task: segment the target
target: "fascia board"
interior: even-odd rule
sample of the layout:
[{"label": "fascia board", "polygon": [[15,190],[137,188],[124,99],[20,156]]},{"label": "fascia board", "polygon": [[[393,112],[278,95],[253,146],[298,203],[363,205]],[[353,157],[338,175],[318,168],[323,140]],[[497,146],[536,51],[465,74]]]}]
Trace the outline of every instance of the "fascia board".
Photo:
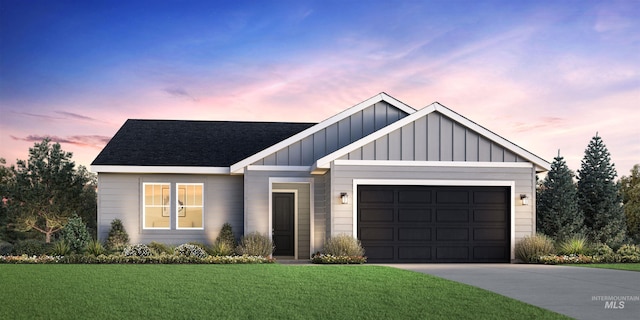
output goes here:
[{"label": "fascia board", "polygon": [[243,170],[247,166],[283,148],[307,137],[319,131],[368,107],[380,101],[384,101],[401,110],[409,114],[410,115],[416,112],[416,110],[383,92],[382,92],[358,104],[335,115],[305,130],[282,141],[257,153],[234,164],[230,168],[231,173],[238,173]]},{"label": "fascia board", "polygon": [[229,175],[230,171],[229,167],[195,167],[173,166],[140,166],[118,165],[92,165],[90,168],[92,172],[99,173],[133,173],[156,174],[222,174]]}]

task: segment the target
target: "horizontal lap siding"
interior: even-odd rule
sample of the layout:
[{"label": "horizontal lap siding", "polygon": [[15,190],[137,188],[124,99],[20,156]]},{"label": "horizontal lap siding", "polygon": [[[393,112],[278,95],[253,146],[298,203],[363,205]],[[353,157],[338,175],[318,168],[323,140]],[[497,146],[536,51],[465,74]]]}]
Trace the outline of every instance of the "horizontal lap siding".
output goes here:
[{"label": "horizontal lap siding", "polygon": [[[332,178],[331,197],[338,199],[341,192],[346,192],[352,197],[354,179],[434,180],[468,180],[491,181],[515,181],[515,198],[510,200],[515,204],[515,230],[516,241],[534,232],[535,211],[534,172],[533,168],[508,168],[447,167],[425,167],[403,166],[371,166],[337,165],[333,164],[330,173]],[[332,208],[332,217],[331,234],[334,235],[342,233],[353,234],[353,208],[354,202],[351,198],[348,204],[334,204]],[[531,199],[532,205],[524,206],[520,205],[519,194],[527,194]]]},{"label": "horizontal lap siding", "polygon": [[[227,222],[231,224],[235,235],[238,237],[243,234],[243,189],[241,176],[191,175],[167,175],[109,174],[101,173],[98,177],[98,235],[100,240],[106,240],[113,219],[121,219],[132,243],[147,243],[155,241],[171,244],[178,244],[193,241],[212,243],[217,236],[223,224]],[[204,230],[142,230],[142,184],[146,182],[165,182],[172,183],[172,188],[175,188],[175,183],[204,183]],[[175,219],[173,213],[171,219]]]}]

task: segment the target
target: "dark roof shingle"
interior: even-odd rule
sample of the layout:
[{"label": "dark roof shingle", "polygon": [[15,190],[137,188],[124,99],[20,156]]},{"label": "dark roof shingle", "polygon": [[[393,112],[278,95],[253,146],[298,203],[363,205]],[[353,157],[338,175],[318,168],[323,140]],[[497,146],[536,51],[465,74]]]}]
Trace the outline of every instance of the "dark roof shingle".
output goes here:
[{"label": "dark roof shingle", "polygon": [[211,121],[163,120],[130,120],[126,121],[120,129],[94,160],[91,165],[163,166],[198,166],[227,167],[314,125],[313,123],[259,122]]}]

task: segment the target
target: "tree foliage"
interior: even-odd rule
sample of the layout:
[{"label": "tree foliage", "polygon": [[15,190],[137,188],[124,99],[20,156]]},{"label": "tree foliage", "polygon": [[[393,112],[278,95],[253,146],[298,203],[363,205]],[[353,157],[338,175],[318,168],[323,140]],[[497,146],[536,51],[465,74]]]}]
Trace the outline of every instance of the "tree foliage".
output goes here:
[{"label": "tree foliage", "polygon": [[617,175],[615,168],[611,161],[609,152],[601,138],[596,134],[589,143],[585,151],[584,157],[581,163],[581,168],[578,172],[578,203],[584,213],[585,223],[589,237],[593,240],[608,244],[613,247],[621,245],[626,237],[626,228],[619,190],[619,185],[614,182]]},{"label": "tree foliage", "polygon": [[632,238],[635,242],[640,243],[640,164],[637,164],[632,168],[630,176],[623,176],[620,180],[621,192],[623,204],[623,208],[626,218],[628,236]]},{"label": "tree foliage", "polygon": [[550,170],[540,186],[537,197],[537,223],[538,231],[557,240],[567,239],[572,236],[583,232],[584,220],[584,216],[582,211],[578,205],[578,197],[577,188],[573,181],[574,174],[568,167],[563,157],[559,155],[554,159]]},{"label": "tree foliage", "polygon": [[15,221],[16,230],[25,231],[35,230],[45,235],[45,239],[48,244],[53,235],[64,227],[69,217],[76,213],[83,217],[87,215],[95,220],[95,178],[82,166],[76,169],[75,164],[71,159],[72,153],[63,151],[59,143],[52,143],[48,138],[30,148],[28,160],[17,160],[16,165],[9,168],[12,176],[8,181],[3,182],[3,195],[7,200],[7,209],[9,218]]}]

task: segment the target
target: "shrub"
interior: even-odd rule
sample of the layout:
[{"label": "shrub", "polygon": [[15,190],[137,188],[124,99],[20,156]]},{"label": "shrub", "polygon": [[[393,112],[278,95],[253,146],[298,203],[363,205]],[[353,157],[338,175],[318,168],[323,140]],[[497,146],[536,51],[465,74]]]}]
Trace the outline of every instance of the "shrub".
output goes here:
[{"label": "shrub", "polygon": [[22,240],[17,242],[14,246],[14,252],[16,255],[20,255],[37,256],[46,254],[49,250],[47,245],[43,241],[35,239],[28,239]]},{"label": "shrub", "polygon": [[632,244],[626,244],[622,246],[618,249],[617,253],[620,257],[621,262],[640,262],[640,247],[637,246]]},{"label": "shrub", "polygon": [[222,242],[228,244],[232,247],[236,247],[236,240],[232,230],[232,226],[229,223],[225,223],[222,227],[220,232],[215,241],[216,244]]},{"label": "shrub", "polygon": [[63,240],[68,243],[71,251],[78,253],[82,251],[89,241],[91,237],[87,229],[85,224],[80,217],[74,214],[68,221],[62,231],[61,235]]},{"label": "shrub", "polygon": [[69,245],[66,241],[62,240],[58,240],[60,241],[55,242],[52,249],[51,254],[55,256],[65,256],[71,253],[71,249]]},{"label": "shrub", "polygon": [[364,251],[359,240],[351,236],[344,234],[342,234],[337,236],[331,237],[326,243],[324,247],[323,253],[327,255],[338,256],[342,256],[359,257],[364,256],[365,251]]},{"label": "shrub", "polygon": [[150,243],[147,245],[154,255],[168,254],[172,254],[173,253],[173,249],[169,246],[163,243],[162,243],[154,241]]},{"label": "shrub", "polygon": [[598,242],[598,243],[591,245],[588,252],[589,254],[597,256],[602,256],[613,255],[614,251],[607,245],[603,243]]},{"label": "shrub", "polygon": [[101,242],[97,240],[91,239],[87,244],[85,248],[85,252],[91,255],[96,256],[106,254],[107,250],[104,247]]},{"label": "shrub", "polygon": [[216,256],[230,256],[234,254],[234,246],[225,241],[216,241],[216,243],[212,246],[211,251],[211,255]]},{"label": "shrub", "polygon": [[177,246],[174,250],[174,254],[179,256],[192,257],[196,257],[201,259],[207,257],[208,255],[205,250],[201,247],[197,245],[188,243],[189,244],[184,244]]},{"label": "shrub", "polygon": [[240,255],[259,256],[266,257],[271,256],[275,248],[270,238],[257,232],[253,232],[246,235],[242,237],[239,244],[236,249],[236,253]]},{"label": "shrub", "polygon": [[569,255],[573,254],[576,255],[580,255],[585,254],[588,250],[588,243],[586,237],[579,235],[576,235],[564,240],[558,244],[558,253],[565,255]]},{"label": "shrub", "polygon": [[362,264],[366,262],[366,257],[362,256],[335,256],[321,253],[317,253],[312,256],[311,261],[312,263],[321,264]]},{"label": "shrub", "polygon": [[131,257],[147,257],[152,255],[151,251],[147,245],[143,244],[136,244],[134,245],[128,245],[124,248],[123,253],[124,256]]},{"label": "shrub", "polygon": [[549,255],[554,253],[554,248],[553,241],[548,237],[539,233],[538,235],[526,237],[516,243],[515,248],[515,254],[516,258],[521,260],[526,263],[533,263],[538,262],[539,257]]},{"label": "shrub", "polygon": [[107,249],[115,251],[119,251],[124,249],[129,243],[129,237],[120,219],[116,219],[111,222],[111,228],[109,232],[108,237],[105,244]]},{"label": "shrub", "polygon": [[14,247],[11,243],[2,241],[4,242],[0,242],[0,256],[5,255],[10,255],[13,251]]}]

